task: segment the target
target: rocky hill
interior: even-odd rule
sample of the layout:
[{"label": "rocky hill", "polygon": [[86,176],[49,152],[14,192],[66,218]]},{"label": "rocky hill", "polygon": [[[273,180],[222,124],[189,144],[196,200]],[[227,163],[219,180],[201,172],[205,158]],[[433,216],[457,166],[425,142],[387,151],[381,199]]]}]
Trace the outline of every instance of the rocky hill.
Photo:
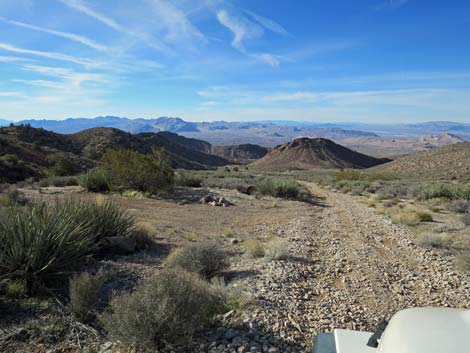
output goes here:
[{"label": "rocky hill", "polygon": [[257,145],[251,144],[242,144],[240,145],[220,146],[216,146],[212,147],[212,153],[228,160],[235,163],[247,164],[255,160],[259,159],[263,157],[269,152],[268,148]]},{"label": "rocky hill", "polygon": [[390,161],[387,159],[379,159],[359,153],[337,144],[330,140],[321,138],[299,138],[287,143],[276,147],[264,157],[250,164],[260,169],[281,170],[310,169],[361,168],[368,168]]},{"label": "rocky hill", "polygon": [[442,178],[449,179],[455,178],[459,179],[464,178],[470,178],[470,142],[459,143],[440,147],[412,155],[406,156],[374,168],[372,170],[406,176],[434,179]]},{"label": "rocky hill", "polygon": [[[59,157],[69,161],[73,172],[79,172],[92,166],[97,162],[108,149],[120,150],[125,149],[137,151],[143,153],[151,153],[154,148],[162,148],[170,155],[174,168],[197,169],[205,169],[231,164],[226,159],[188,147],[187,146],[210,146],[207,142],[187,139],[174,134],[168,140],[168,134],[152,133],[133,134],[112,128],[95,128],[68,135],[56,133],[39,128],[35,128],[27,125],[0,128],[0,182],[15,182],[31,177],[40,177],[47,174],[47,170],[53,166]],[[181,144],[175,141],[182,141],[187,145]]]}]

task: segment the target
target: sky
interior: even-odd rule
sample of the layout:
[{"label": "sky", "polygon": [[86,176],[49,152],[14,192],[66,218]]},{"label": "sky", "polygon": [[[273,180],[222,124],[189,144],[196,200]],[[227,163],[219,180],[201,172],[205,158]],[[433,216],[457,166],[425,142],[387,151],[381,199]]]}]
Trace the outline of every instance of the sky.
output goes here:
[{"label": "sky", "polygon": [[440,120],[470,122],[470,1],[460,0],[183,0],[0,0],[0,118],[9,120],[34,119],[56,119],[109,115],[137,118],[172,116],[191,121],[216,121],[293,120],[319,122],[401,123]]}]

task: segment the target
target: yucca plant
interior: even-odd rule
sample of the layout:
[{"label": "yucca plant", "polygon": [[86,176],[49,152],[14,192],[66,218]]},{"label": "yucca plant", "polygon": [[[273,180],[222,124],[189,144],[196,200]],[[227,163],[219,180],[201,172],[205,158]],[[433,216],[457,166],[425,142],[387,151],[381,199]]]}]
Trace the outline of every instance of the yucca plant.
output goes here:
[{"label": "yucca plant", "polygon": [[0,277],[23,281],[27,294],[31,295],[36,288],[46,285],[50,281],[75,270],[86,257],[95,251],[96,246],[89,230],[81,224],[77,224],[75,217],[61,209],[52,208],[44,204],[36,204],[25,207],[15,206],[0,208]]},{"label": "yucca plant", "polygon": [[114,203],[106,199],[91,201],[84,201],[72,198],[61,202],[57,202],[54,207],[59,212],[63,212],[71,217],[72,221],[77,225],[81,225],[88,234],[95,242],[99,242],[104,238],[118,236],[126,237],[131,236],[135,229],[135,218],[127,212]]}]

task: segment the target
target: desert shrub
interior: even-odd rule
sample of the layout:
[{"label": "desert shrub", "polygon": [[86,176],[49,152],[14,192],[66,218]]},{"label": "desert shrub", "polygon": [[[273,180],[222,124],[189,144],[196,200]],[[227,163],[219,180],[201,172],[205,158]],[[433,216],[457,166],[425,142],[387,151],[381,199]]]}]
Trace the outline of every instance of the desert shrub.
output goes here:
[{"label": "desert shrub", "polygon": [[82,261],[96,249],[92,238],[85,228],[77,225],[74,216],[59,208],[53,209],[43,204],[37,204],[25,207],[13,206],[0,208],[0,275],[15,280],[21,280],[25,285],[27,295],[32,294],[34,290],[65,274],[75,270]]},{"label": "desert shrub", "polygon": [[169,344],[174,345],[184,345],[188,343],[196,330],[208,323],[214,314],[225,312],[223,305],[213,293],[210,284],[203,280],[196,273],[190,273],[179,268],[172,268],[164,270],[151,278],[133,292],[113,298],[110,304],[110,310],[101,316],[101,322],[111,339],[118,340],[128,346],[133,347],[138,347],[149,350]]},{"label": "desert shrub", "polygon": [[470,226],[470,213],[465,213],[467,214],[462,215],[461,220],[464,224],[466,226]]},{"label": "desert shrub", "polygon": [[215,277],[210,280],[212,296],[213,294],[217,301],[223,305],[221,306],[227,310],[238,310],[242,309],[246,307],[252,303],[253,299],[252,295],[247,291],[240,287],[232,285],[227,285],[222,277]]},{"label": "desert shrub", "polygon": [[432,230],[433,232],[438,233],[446,233],[455,231],[455,229],[450,227],[446,225],[439,225],[441,226],[434,227]]},{"label": "desert shrub", "polygon": [[446,198],[450,200],[462,199],[463,200],[470,200],[470,187],[467,185],[457,185],[442,183],[437,184],[432,184],[422,187],[417,197],[422,200],[427,200],[435,198]]},{"label": "desert shrub", "polygon": [[301,194],[301,188],[299,184],[294,180],[290,179],[270,178],[264,178],[257,182],[256,187],[257,193],[262,196],[269,196],[282,198],[289,199],[298,199]]},{"label": "desert shrub", "polygon": [[213,241],[204,241],[202,242],[189,244],[173,252],[166,261],[166,267],[179,267],[187,271],[196,273],[205,278],[210,278],[219,273],[228,267],[228,258],[226,253],[218,244]]},{"label": "desert shrub", "polygon": [[135,241],[137,250],[143,250],[151,248],[155,243],[154,239],[152,235],[148,230],[141,226],[140,226],[133,231],[131,236]]},{"label": "desert shrub", "polygon": [[78,178],[74,176],[53,176],[47,178],[40,181],[39,184],[42,187],[48,187],[52,186],[57,187],[74,186],[78,185]]},{"label": "desert shrub", "polygon": [[174,183],[174,174],[169,157],[161,151],[155,150],[153,154],[147,155],[128,150],[123,150],[119,151],[109,151],[103,156],[100,168],[107,172],[111,179],[112,186],[117,189],[129,189],[152,193],[157,193],[170,190]]},{"label": "desert shrub", "polygon": [[78,181],[79,185],[86,189],[87,191],[92,192],[106,192],[110,190],[110,186],[111,182],[108,173],[98,168],[90,170],[83,174],[78,177]]},{"label": "desert shrub", "polygon": [[81,321],[86,322],[93,318],[93,312],[96,308],[105,279],[105,275],[101,273],[94,275],[86,272],[72,276],[69,282],[69,295],[70,301],[69,306],[74,315]]},{"label": "desert shrub", "polygon": [[469,272],[470,274],[470,251],[465,251],[467,252],[460,253],[456,258],[456,263],[458,267],[459,268],[463,271],[465,272]]},{"label": "desert shrub", "polygon": [[268,242],[264,245],[265,253],[265,257],[270,260],[286,260],[289,256],[289,243],[287,240],[281,239],[275,239]]},{"label": "desert shrub", "polygon": [[468,200],[453,200],[448,203],[447,208],[449,211],[457,213],[467,213],[469,210],[470,212],[470,201]]},{"label": "desert shrub", "polygon": [[264,257],[265,253],[263,245],[260,241],[255,239],[251,239],[244,242],[243,245],[245,249],[245,254],[250,258],[257,258]]},{"label": "desert shrub", "polygon": [[391,217],[393,222],[398,224],[402,224],[410,226],[414,226],[418,225],[421,221],[416,212],[410,211],[396,211],[392,213]]},{"label": "desert shrub", "polygon": [[54,206],[56,212],[61,212],[70,216],[72,221],[78,226],[83,228],[96,243],[105,238],[118,236],[123,237],[131,237],[135,228],[135,218],[126,211],[114,203],[104,199],[98,199],[94,201],[85,201],[71,198],[61,202],[57,202]]},{"label": "desert shrub", "polygon": [[49,171],[50,175],[55,176],[67,176],[75,174],[76,170],[75,166],[71,160],[65,157],[56,155],[58,156],[51,157],[51,161],[52,165],[49,169]]},{"label": "desert shrub", "polygon": [[421,222],[431,222],[433,221],[433,217],[432,216],[429,212],[423,211],[416,211],[416,214],[418,218]]},{"label": "desert shrub", "polygon": [[418,236],[418,244],[424,247],[435,248],[439,249],[443,248],[447,248],[450,244],[450,240],[447,235],[442,233],[438,234],[434,233],[425,233],[427,234],[422,234]]},{"label": "desert shrub", "polygon": [[185,173],[177,173],[175,177],[175,185],[179,186],[192,187],[201,187],[202,185],[202,180],[199,178],[195,176]]}]

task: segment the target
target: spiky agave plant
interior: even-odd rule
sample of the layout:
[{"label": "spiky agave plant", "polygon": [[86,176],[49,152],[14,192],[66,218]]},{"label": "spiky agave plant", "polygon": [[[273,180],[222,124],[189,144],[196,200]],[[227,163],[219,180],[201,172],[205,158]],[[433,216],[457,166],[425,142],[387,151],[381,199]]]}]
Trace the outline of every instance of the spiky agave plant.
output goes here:
[{"label": "spiky agave plant", "polygon": [[56,209],[43,204],[34,204],[26,207],[14,206],[0,208],[0,277],[15,279],[23,281],[27,294],[31,295],[36,288],[46,285],[50,281],[75,270],[85,258],[95,251],[96,245],[90,233],[82,224],[78,224],[72,215],[62,210]]},{"label": "spiky agave plant", "polygon": [[135,218],[126,211],[111,201],[103,199],[92,201],[85,201],[71,198],[57,203],[53,206],[59,212],[63,212],[71,217],[75,224],[83,226],[96,243],[104,238],[118,236],[131,236],[135,227]]}]

